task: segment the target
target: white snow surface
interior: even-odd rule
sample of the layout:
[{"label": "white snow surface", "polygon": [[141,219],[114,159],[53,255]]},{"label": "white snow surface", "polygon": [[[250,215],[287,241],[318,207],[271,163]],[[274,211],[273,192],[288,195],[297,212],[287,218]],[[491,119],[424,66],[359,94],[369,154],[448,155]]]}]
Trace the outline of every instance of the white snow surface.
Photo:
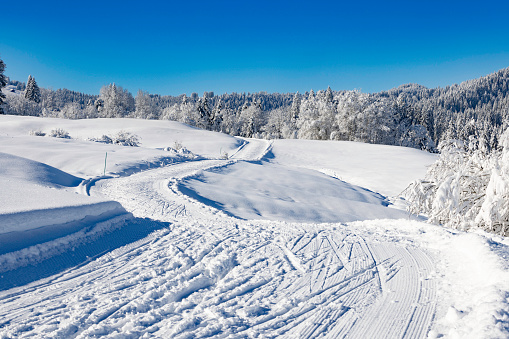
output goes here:
[{"label": "white snow surface", "polygon": [[[105,158],[107,152],[106,175],[125,175],[145,169],[163,166],[170,163],[181,162],[184,157],[162,150],[168,147],[172,147],[178,142],[195,154],[209,158],[219,158],[224,151],[232,155],[243,145],[245,141],[222,134],[205,131],[179,123],[170,121],[127,119],[98,119],[78,120],[0,115],[0,136],[1,152],[7,153],[47,164],[74,175],[81,177],[92,177],[104,174]],[[103,135],[114,135],[122,130],[140,136],[140,147],[134,147],[105,144],[89,141],[90,138],[99,138]],[[56,128],[61,128],[68,132],[72,139],[63,139],[28,135],[32,131],[37,130],[47,133]]]},{"label": "white snow surface", "polygon": [[409,217],[406,212],[386,207],[387,204],[380,195],[312,170],[263,163],[240,162],[226,167],[213,169],[201,172],[196,176],[187,178],[181,182],[179,189],[183,192],[206,204],[212,205],[225,211],[232,215],[245,219],[263,219],[308,222],[347,222],[360,220],[389,218],[394,219]]},{"label": "white snow surface", "polygon": [[88,226],[92,222],[98,222],[127,213],[118,202],[106,200],[102,198],[86,196],[68,189],[78,186],[83,180],[47,165],[34,161],[0,152],[0,255],[17,250],[68,235]]},{"label": "white snow surface", "polygon": [[[133,125],[157,128],[181,129],[183,144],[201,157],[193,159],[167,155],[157,148],[168,146],[165,133],[154,133],[153,140],[144,145],[145,136],[134,126],[132,131],[142,137],[142,146],[134,148],[100,144],[81,140],[65,140],[27,136],[27,129],[60,127],[77,136],[80,129],[98,138],[104,130],[126,129],[126,119],[79,121],[0,116],[0,153],[0,164],[1,228],[3,214],[46,211],[57,219],[74,208],[90,207],[86,217],[65,223],[36,227],[37,217],[16,224],[29,236],[25,244],[12,232],[0,233],[6,247],[0,246],[0,338],[28,337],[43,338],[198,338],[202,337],[269,338],[509,338],[509,240],[480,232],[463,233],[409,219],[405,213],[388,205],[383,196],[396,195],[406,181],[415,180],[434,156],[423,152],[397,147],[331,142],[245,140],[193,129],[178,123],[133,121]],[[117,156],[107,171],[117,176],[102,177],[105,147]],[[100,213],[96,203],[122,207],[115,213]],[[217,148],[233,156],[228,160],[220,159]],[[167,156],[167,163],[156,163]]]},{"label": "white snow surface", "polygon": [[411,148],[382,145],[376,145],[346,141],[321,141],[299,140],[274,140],[269,158],[272,162],[283,165],[301,167],[312,169],[379,193],[385,196],[393,197],[398,195],[414,180],[425,177],[427,167],[438,159],[437,155]]}]

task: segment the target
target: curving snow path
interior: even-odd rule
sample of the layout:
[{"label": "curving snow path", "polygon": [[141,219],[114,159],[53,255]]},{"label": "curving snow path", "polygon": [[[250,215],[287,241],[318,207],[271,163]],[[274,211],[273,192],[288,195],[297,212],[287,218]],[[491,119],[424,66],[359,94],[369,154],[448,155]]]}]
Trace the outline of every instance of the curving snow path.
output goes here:
[{"label": "curving snow path", "polygon": [[143,172],[126,177],[99,181],[91,189],[91,195],[102,195],[119,202],[139,220],[145,218],[166,223],[163,227],[143,238],[60,274],[20,287],[0,292],[0,337],[41,337],[64,338],[118,337],[127,338],[149,337],[166,338],[234,337],[342,338],[426,338],[432,326],[437,306],[436,265],[434,256],[404,237],[397,241],[375,228],[358,232],[358,227],[339,224],[308,224],[258,220],[239,220],[182,194],[178,189],[178,181],[207,169],[224,167],[240,160],[260,160],[271,144],[261,140],[250,140],[229,160],[206,160],[184,163]]}]

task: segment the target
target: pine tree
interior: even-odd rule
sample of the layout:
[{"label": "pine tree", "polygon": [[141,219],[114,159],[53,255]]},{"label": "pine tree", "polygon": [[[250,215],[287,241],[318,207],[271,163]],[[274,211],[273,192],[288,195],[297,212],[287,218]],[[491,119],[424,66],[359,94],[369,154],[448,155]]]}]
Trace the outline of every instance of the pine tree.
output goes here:
[{"label": "pine tree", "polygon": [[2,105],[3,105],[5,97],[5,94],[3,94],[2,89],[2,88],[6,86],[7,82],[7,79],[5,75],[3,74],[5,69],[5,65],[3,61],[0,58],[0,114],[2,114],[4,113]]},{"label": "pine tree", "polygon": [[203,97],[198,99],[197,110],[200,117],[200,120],[197,126],[198,127],[203,129],[210,130],[212,126],[213,123],[212,118],[212,114],[208,97],[208,93],[206,92],[205,91]]},{"label": "pine tree", "polygon": [[35,78],[30,75],[29,75],[25,92],[25,98],[31,101],[33,101],[37,103],[40,103],[41,99],[41,95],[40,90],[35,80]]},{"label": "pine tree", "polygon": [[212,125],[211,129],[214,131],[221,131],[221,126],[223,122],[223,112],[224,106],[221,99],[219,99],[214,107],[212,111]]},{"label": "pine tree", "polygon": [[329,85],[325,93],[325,101],[328,103],[332,103],[333,101],[333,94],[331,89]]}]

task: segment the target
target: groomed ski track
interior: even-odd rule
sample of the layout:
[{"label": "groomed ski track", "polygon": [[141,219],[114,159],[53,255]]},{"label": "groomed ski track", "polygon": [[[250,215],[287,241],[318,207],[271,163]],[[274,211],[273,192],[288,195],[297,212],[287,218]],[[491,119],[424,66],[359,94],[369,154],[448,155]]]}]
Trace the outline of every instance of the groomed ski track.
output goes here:
[{"label": "groomed ski track", "polygon": [[92,195],[102,195],[119,202],[138,219],[147,218],[166,225],[148,236],[52,277],[24,286],[0,292],[0,336],[70,338],[110,337],[127,338],[271,337],[306,338],[426,338],[434,318],[437,297],[435,282],[431,277],[435,269],[433,257],[419,247],[366,237],[340,224],[306,224],[266,221],[239,220],[184,195],[178,191],[178,181],[209,168],[227,166],[237,161],[260,160],[270,147],[270,142],[249,139],[231,159],[193,161],[146,171],[126,177],[98,181],[90,190]]}]

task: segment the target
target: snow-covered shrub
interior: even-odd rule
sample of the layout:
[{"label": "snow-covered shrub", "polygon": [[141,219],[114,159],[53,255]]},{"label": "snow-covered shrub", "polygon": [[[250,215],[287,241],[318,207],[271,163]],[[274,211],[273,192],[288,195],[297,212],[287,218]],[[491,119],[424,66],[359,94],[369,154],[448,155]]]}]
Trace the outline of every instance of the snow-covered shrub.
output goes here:
[{"label": "snow-covered shrub", "polygon": [[140,145],[139,136],[132,133],[125,131],[120,131],[115,135],[111,136],[103,135],[99,138],[89,138],[88,140],[90,141],[108,144],[115,144],[125,146],[131,146],[136,147]]},{"label": "snow-covered shrub", "polygon": [[227,160],[229,159],[229,155],[228,152],[222,152],[220,155],[220,159]]},{"label": "snow-covered shrub", "polygon": [[480,210],[475,220],[476,224],[486,230],[491,232],[508,236],[509,234],[509,129],[504,132],[501,139],[502,151],[497,153],[491,168],[491,175],[485,193],[485,197]]},{"label": "snow-covered shrub", "polygon": [[179,154],[190,158],[194,158],[195,156],[191,151],[184,147],[183,147],[178,150],[178,152]]},{"label": "snow-covered shrub", "polygon": [[183,143],[176,141],[175,142],[173,147],[165,147],[164,150],[170,152],[175,155],[178,155],[183,157],[193,159],[197,156],[181,144]]},{"label": "snow-covered shrub", "polygon": [[52,130],[51,130],[49,134],[47,135],[50,137],[63,138],[67,139],[71,139],[68,132],[63,129],[59,128],[57,128]]},{"label": "snow-covered shrub", "polygon": [[31,130],[29,133],[30,135],[35,136],[44,136],[47,134],[45,133],[40,130]]},{"label": "snow-covered shrub", "polygon": [[112,138],[106,135],[104,135],[99,138],[89,138],[88,140],[90,141],[102,143],[108,144],[112,144],[113,142]]},{"label": "snow-covered shrub", "polygon": [[450,140],[440,143],[439,148],[441,154],[437,162],[429,168],[424,180],[415,181],[403,192],[403,196],[409,201],[409,212],[416,214],[426,214],[431,222],[442,224],[453,228],[466,229],[473,227],[479,227],[487,231],[503,235],[509,235],[509,130],[503,134],[503,150],[499,151],[495,150],[488,154],[479,146],[475,138],[471,138],[469,144],[456,140]]},{"label": "snow-covered shrub", "polygon": [[125,131],[121,131],[112,137],[113,144],[116,144],[124,146],[129,146],[138,147],[140,143],[140,137],[130,132]]},{"label": "snow-covered shrub", "polygon": [[184,149],[184,147],[180,141],[174,141],[174,145],[173,147],[177,152],[181,150],[183,147]]}]

